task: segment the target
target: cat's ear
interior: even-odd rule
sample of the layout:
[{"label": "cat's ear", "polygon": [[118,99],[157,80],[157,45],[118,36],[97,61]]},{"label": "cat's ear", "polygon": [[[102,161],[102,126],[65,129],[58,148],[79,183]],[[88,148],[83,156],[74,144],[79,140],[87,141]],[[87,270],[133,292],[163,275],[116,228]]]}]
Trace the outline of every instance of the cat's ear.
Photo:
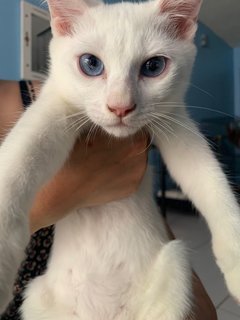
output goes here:
[{"label": "cat's ear", "polygon": [[81,0],[47,0],[51,16],[51,23],[53,34],[61,36],[72,35],[73,31],[74,23],[75,19],[84,13],[88,8],[88,7],[97,5],[100,2],[93,0],[85,0],[87,1]]},{"label": "cat's ear", "polygon": [[192,40],[195,34],[197,27],[196,22],[197,24],[198,15],[202,4],[202,0],[160,0],[160,13],[165,14],[169,16],[169,28],[172,34],[179,38],[183,39]]}]

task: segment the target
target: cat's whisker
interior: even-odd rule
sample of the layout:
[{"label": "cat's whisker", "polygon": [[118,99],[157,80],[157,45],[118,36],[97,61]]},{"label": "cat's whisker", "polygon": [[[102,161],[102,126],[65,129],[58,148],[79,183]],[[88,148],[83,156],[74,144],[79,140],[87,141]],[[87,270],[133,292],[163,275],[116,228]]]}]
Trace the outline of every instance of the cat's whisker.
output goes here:
[{"label": "cat's whisker", "polygon": [[85,112],[81,110],[81,111],[65,116],[63,118],[56,120],[59,121],[65,121],[72,118],[82,116],[87,116],[86,113],[87,112]]},{"label": "cat's whisker", "polygon": [[159,127],[159,123],[155,123],[151,121],[150,120],[151,125],[155,128],[153,129],[157,129],[161,134],[162,135],[163,134],[166,139],[168,143],[170,143],[169,138],[165,132],[164,130]]},{"label": "cat's whisker", "polygon": [[[182,114],[177,114],[174,112],[169,111],[165,112],[164,110],[163,114],[169,114],[183,119],[187,120],[187,116]],[[150,114],[152,114],[158,117],[159,116],[159,112],[150,112]]]},{"label": "cat's whisker", "polygon": [[142,127],[141,126],[141,130],[140,130],[143,136],[143,137],[147,137],[145,136],[149,137],[149,133],[147,129],[147,124],[145,125]]},{"label": "cat's whisker", "polygon": [[151,123],[155,124],[155,125],[159,126],[164,130],[166,131],[164,131],[166,134],[169,133],[171,134],[173,132],[169,132],[167,128],[159,121],[153,120],[155,119],[151,119]]},{"label": "cat's whisker", "polygon": [[196,89],[205,94],[214,100],[216,100],[216,99],[212,94],[196,85],[190,82],[185,82],[186,84]]},{"label": "cat's whisker", "polygon": [[78,123],[78,126],[75,130],[75,132],[79,132],[82,127],[89,122],[91,121],[87,118],[84,122],[84,119],[82,122]]},{"label": "cat's whisker", "polygon": [[78,111],[80,112],[77,112],[73,114],[66,116],[65,119],[68,119],[82,115],[88,116],[86,114],[86,112],[82,111]]},{"label": "cat's whisker", "polygon": [[[175,117],[180,118],[182,119],[175,119],[179,121],[182,120],[187,120],[187,117],[182,115],[176,114],[172,112],[164,112],[163,115],[168,115],[172,116],[171,115],[175,118]],[[162,121],[162,117],[163,118],[161,113],[150,113],[150,115],[155,116],[155,118]],[[171,121],[169,119],[165,119],[165,124],[169,126],[170,127],[172,132],[174,132],[174,129],[170,126],[169,122]]]},{"label": "cat's whisker", "polygon": [[158,125],[151,123],[153,122],[150,122],[146,125],[147,127],[152,133],[152,142],[154,139],[156,135],[161,141],[161,139],[163,135],[165,139],[166,137],[166,140],[169,144],[169,140],[167,136],[165,135],[164,134],[163,130],[157,126]]},{"label": "cat's whisker", "polygon": [[109,138],[108,142],[108,146],[111,146],[111,144],[113,140],[114,136],[113,138],[113,135],[109,134],[111,133],[106,132],[108,138]]},{"label": "cat's whisker", "polygon": [[159,117],[154,117],[154,119],[152,115],[152,118],[149,120],[153,121],[158,124],[165,129],[168,133],[173,134],[174,132],[173,128],[169,125],[167,121],[170,121],[165,119],[163,121],[163,119]]},{"label": "cat's whisker", "polygon": [[[161,120],[158,114],[156,114],[150,113],[151,117],[152,117],[156,120],[160,121],[161,123],[162,119]],[[173,128],[166,122],[168,121],[164,121],[165,126],[169,129],[169,132],[174,132]]]},{"label": "cat's whisker", "polygon": [[96,136],[99,129],[98,123],[97,125],[96,123],[95,125],[92,132],[92,140],[94,140]]},{"label": "cat's whisker", "polygon": [[194,87],[192,88],[196,89],[202,93],[203,93],[210,97],[211,99],[216,100],[216,98],[209,92],[196,85],[191,82],[187,81],[185,81],[181,79],[181,83],[184,83],[188,85],[189,86]]},{"label": "cat's whisker", "polygon": [[158,125],[160,125],[164,128],[165,128],[166,131],[168,131],[169,135],[173,136],[177,139],[179,139],[175,133],[175,132],[172,128],[172,126],[171,128],[170,126],[171,130],[167,129],[169,128],[164,126],[168,125],[169,126],[169,125],[170,124],[166,123],[166,119],[165,122],[162,118],[161,121],[154,120],[156,121],[154,122]]},{"label": "cat's whisker", "polygon": [[[162,128],[162,132],[163,131],[167,134],[168,138],[168,142],[170,142],[171,135],[172,136],[174,136],[177,140],[178,138],[174,132],[172,131],[168,131],[167,128],[165,128],[161,120],[161,123],[160,123],[156,121],[154,123],[158,128],[159,124]],[[167,131],[169,132],[166,132]]]},{"label": "cat's whisker", "polygon": [[[180,115],[176,115],[173,111],[172,113],[170,112],[162,113],[150,112],[150,115],[155,115],[158,120],[162,119],[163,117],[166,121],[167,120],[171,122],[174,122],[178,124],[181,122],[175,118],[179,116]],[[171,114],[175,117],[168,116],[168,114]],[[187,119],[187,117],[183,116],[182,117],[183,119]]]},{"label": "cat's whisker", "polygon": [[90,141],[92,132],[94,131],[94,128],[98,125],[96,123],[92,123],[92,124],[88,132],[86,139],[86,144],[88,145]]},{"label": "cat's whisker", "polygon": [[89,136],[89,141],[93,141],[93,137],[95,130],[95,129],[97,125],[98,124],[94,123],[91,130],[90,129]]},{"label": "cat's whisker", "polygon": [[[150,135],[150,139],[148,139],[148,142],[146,146],[142,151],[137,154],[137,155],[141,155],[142,154],[146,151],[148,150],[152,143],[154,139],[154,132],[153,135]],[[143,137],[145,137],[147,133],[145,132],[143,128],[141,128],[141,131],[143,135]],[[149,137],[149,134],[148,135]]]},{"label": "cat's whisker", "polygon": [[[205,136],[205,138],[207,141],[209,146],[212,148],[216,147],[216,143],[208,137],[209,136],[203,135]],[[166,114],[170,114],[176,117],[180,117],[180,115],[173,113],[169,112]],[[187,117],[182,115],[181,117],[182,119],[187,120]],[[159,117],[159,114],[158,113],[155,115]],[[177,135],[174,134],[175,137],[178,138]],[[203,133],[204,134],[204,131]]]},{"label": "cat's whisker", "polygon": [[[173,122],[175,121],[172,120],[176,118],[171,117],[167,116],[169,117],[164,117],[165,112],[163,115],[158,113],[156,114],[155,114],[159,120],[159,118],[165,118],[163,119],[166,119],[164,120],[169,122]],[[185,127],[183,122],[182,124],[177,118],[175,122],[176,123],[177,120],[177,124],[181,125],[183,127],[188,130],[191,129],[186,126]],[[173,130],[171,130],[172,136],[173,134],[176,139],[180,139],[178,137],[175,133],[173,129],[174,128],[170,128]],[[174,117],[178,117],[180,116],[177,114],[173,113],[170,112],[166,114],[170,114],[174,116]],[[188,118],[182,115],[180,118],[184,119],[185,120]],[[190,130],[193,134],[195,134],[195,130],[194,132]],[[165,126],[166,125],[168,124],[165,122]],[[161,119],[161,123],[163,120]],[[209,143],[209,144],[213,144],[211,143],[213,142]],[[150,114],[152,114],[151,112]],[[169,124],[168,125],[169,127]]]},{"label": "cat's whisker", "polygon": [[86,149],[86,151],[89,145],[89,141],[90,137],[89,139],[89,133],[91,130],[93,126],[93,124],[92,124],[89,129],[89,130],[85,139]]},{"label": "cat's whisker", "polygon": [[76,129],[76,133],[77,132],[85,125],[91,122],[90,119],[87,119],[79,125]]},{"label": "cat's whisker", "polygon": [[96,124],[95,129],[93,133],[93,139],[94,141],[97,135],[98,131],[100,131],[101,127],[100,129],[99,125]]},{"label": "cat's whisker", "polygon": [[83,117],[85,118],[80,118],[75,121],[69,125],[66,129],[66,132],[71,131],[69,130],[77,128],[76,130],[77,132],[80,128],[82,123],[86,123],[84,122],[89,120],[90,121],[88,117]]},{"label": "cat's whisker", "polygon": [[74,121],[70,123],[68,128],[71,128],[77,125],[82,121],[87,119],[87,117],[81,117],[83,118],[78,118],[74,120]]},{"label": "cat's whisker", "polygon": [[156,106],[163,107],[170,107],[186,109],[190,108],[191,109],[196,109],[200,110],[209,111],[215,113],[235,119],[236,117],[232,114],[227,113],[222,111],[207,107],[191,105],[185,105],[184,103],[172,102],[155,102],[157,103],[153,103],[149,104],[149,108],[154,107],[158,107]]},{"label": "cat's whisker", "polygon": [[[146,127],[150,135],[152,143],[154,141],[155,135],[154,131],[151,126],[151,123],[150,123],[146,125]],[[150,133],[149,131],[150,129]]]},{"label": "cat's whisker", "polygon": [[166,115],[161,114],[161,117],[167,119],[180,126],[187,130],[193,134],[197,136],[202,139],[202,136],[197,132],[190,127],[186,125],[174,118]]},{"label": "cat's whisker", "polygon": [[153,123],[150,123],[150,124],[152,127],[156,136],[160,139],[162,138],[160,137],[164,137],[169,145],[170,141],[169,138],[161,128],[159,128],[159,126]]}]

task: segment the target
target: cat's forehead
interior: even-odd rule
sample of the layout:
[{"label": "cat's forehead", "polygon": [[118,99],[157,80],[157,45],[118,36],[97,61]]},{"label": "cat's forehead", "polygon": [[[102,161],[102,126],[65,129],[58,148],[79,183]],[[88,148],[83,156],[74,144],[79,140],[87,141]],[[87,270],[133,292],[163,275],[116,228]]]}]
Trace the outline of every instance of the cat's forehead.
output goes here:
[{"label": "cat's forehead", "polygon": [[144,53],[147,49],[150,53],[153,47],[155,51],[159,47],[164,47],[164,36],[161,32],[161,17],[156,17],[153,12],[152,6],[147,3],[136,4],[130,3],[119,3],[119,4],[100,6],[91,10],[83,17],[79,17],[79,21],[76,34],[76,38],[83,47],[85,46],[101,52],[102,51],[111,53],[128,54]]}]

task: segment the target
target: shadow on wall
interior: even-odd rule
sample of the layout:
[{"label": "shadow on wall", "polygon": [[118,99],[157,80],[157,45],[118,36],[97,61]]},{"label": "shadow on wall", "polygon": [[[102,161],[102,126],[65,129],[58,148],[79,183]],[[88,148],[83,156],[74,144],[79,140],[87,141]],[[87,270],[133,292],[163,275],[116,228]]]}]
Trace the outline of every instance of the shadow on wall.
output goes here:
[{"label": "shadow on wall", "polygon": [[[200,22],[195,41],[197,46],[198,51],[195,65],[193,71],[190,88],[186,99],[189,106],[189,110],[194,119],[198,121],[208,118],[215,118],[224,116],[223,114],[200,108],[207,108],[220,111],[233,116],[234,114],[234,82],[233,69],[234,71],[233,62],[233,49],[207,27]],[[205,46],[201,47],[202,36],[206,36],[206,42]]]}]

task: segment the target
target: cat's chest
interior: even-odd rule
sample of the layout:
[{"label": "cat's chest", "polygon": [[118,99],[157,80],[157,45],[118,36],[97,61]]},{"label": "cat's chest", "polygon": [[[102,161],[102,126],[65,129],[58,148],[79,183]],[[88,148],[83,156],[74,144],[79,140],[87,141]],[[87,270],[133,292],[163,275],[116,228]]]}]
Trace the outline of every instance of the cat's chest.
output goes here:
[{"label": "cat's chest", "polygon": [[147,206],[139,201],[138,203],[129,199],[108,206],[96,209],[82,210],[79,212],[75,212],[56,225],[54,242],[51,260],[49,266],[49,272],[56,269],[56,266],[66,265],[71,270],[76,266],[75,274],[86,275],[101,275],[101,277],[113,275],[120,279],[120,272],[129,276],[142,271],[146,265],[150,262],[151,258],[159,249],[161,242],[165,240],[165,234],[162,230],[158,212],[154,212],[156,208]]}]

